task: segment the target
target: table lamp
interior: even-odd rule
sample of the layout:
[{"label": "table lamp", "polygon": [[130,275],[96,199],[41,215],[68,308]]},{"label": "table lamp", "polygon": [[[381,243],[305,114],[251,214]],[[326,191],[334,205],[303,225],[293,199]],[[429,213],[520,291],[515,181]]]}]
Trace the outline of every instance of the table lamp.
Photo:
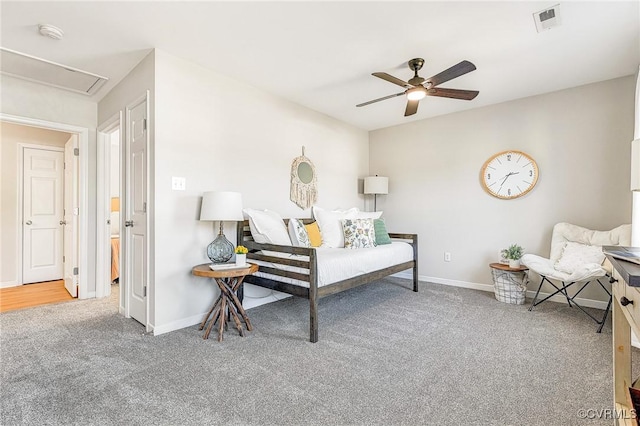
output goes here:
[{"label": "table lamp", "polygon": [[374,194],[374,211],[376,211],[376,196],[379,194],[388,194],[388,177],[379,176],[375,176],[365,177],[364,182],[364,194]]},{"label": "table lamp", "polygon": [[223,232],[223,221],[240,221],[244,220],[242,210],[242,198],[241,193],[235,192],[210,191],[204,193],[201,207],[200,218],[201,221],[220,221],[219,234],[215,239],[207,248],[207,255],[213,263],[225,263],[231,258],[234,252],[234,247],[232,243],[228,241]]}]

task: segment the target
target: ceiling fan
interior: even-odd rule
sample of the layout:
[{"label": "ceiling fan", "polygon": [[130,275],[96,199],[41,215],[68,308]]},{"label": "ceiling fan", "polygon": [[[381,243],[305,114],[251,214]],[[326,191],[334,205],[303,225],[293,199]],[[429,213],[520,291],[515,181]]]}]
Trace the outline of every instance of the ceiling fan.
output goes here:
[{"label": "ceiling fan", "polygon": [[443,83],[468,73],[476,69],[474,64],[466,60],[464,60],[453,66],[432,77],[425,79],[419,76],[418,72],[424,64],[424,59],[420,58],[415,58],[408,61],[408,66],[414,73],[414,77],[407,82],[383,72],[378,72],[372,73],[372,75],[405,88],[406,90],[402,92],[366,102],[356,105],[356,107],[360,107],[406,94],[407,98],[407,104],[404,116],[410,116],[417,112],[419,101],[426,96],[434,96],[465,100],[472,100],[478,95],[479,91],[442,88],[435,87]]}]

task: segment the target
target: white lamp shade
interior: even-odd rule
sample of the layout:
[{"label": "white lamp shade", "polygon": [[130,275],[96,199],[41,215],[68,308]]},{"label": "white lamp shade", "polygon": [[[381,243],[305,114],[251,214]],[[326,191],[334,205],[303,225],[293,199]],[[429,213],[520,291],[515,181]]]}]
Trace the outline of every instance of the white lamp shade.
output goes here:
[{"label": "white lamp shade", "polygon": [[201,221],[244,221],[242,210],[242,198],[241,193],[235,192],[230,192],[210,191],[204,193],[201,207],[200,218]]},{"label": "white lamp shade", "polygon": [[364,194],[388,194],[388,177],[376,176],[372,176],[364,178]]}]

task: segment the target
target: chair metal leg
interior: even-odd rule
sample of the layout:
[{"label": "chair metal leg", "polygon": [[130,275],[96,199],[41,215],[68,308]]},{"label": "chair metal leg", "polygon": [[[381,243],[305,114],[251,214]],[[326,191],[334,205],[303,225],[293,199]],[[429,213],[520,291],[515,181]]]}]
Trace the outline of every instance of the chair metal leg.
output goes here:
[{"label": "chair metal leg", "polygon": [[601,333],[603,327],[606,321],[612,302],[612,295],[610,291],[603,285],[600,279],[596,279],[596,280],[609,297],[607,306],[601,319],[597,318],[588,312],[574,300],[578,295],[591,281],[587,282],[572,296],[571,300],[574,304],[576,306],[599,325],[596,333]]},{"label": "chair metal leg", "polygon": [[538,288],[534,297],[531,305],[528,310],[531,311],[532,311],[533,307],[537,305],[536,302],[538,296],[541,288],[543,284],[545,276],[542,276],[543,279],[541,280]]},{"label": "chair metal leg", "polygon": [[[540,285],[537,291],[529,311],[532,311],[532,308],[549,299],[559,293],[563,294],[567,300],[570,308],[571,306],[571,299],[568,295],[567,289],[576,283],[574,282],[567,284],[563,281],[561,289],[552,282],[545,276],[541,276],[542,278]],[[555,288],[557,290],[546,297],[538,301],[537,300],[538,295],[542,286],[545,281]]]}]

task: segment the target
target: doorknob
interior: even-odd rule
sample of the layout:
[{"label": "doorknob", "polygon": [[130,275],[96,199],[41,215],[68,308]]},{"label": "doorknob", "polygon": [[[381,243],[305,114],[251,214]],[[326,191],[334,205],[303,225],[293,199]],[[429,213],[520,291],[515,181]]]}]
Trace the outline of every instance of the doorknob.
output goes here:
[{"label": "doorknob", "polygon": [[61,225],[66,225],[66,221],[64,220],[62,220],[58,223]]},{"label": "doorknob", "polygon": [[32,221],[30,220],[28,220],[24,223],[27,225],[32,225]]},{"label": "doorknob", "polygon": [[125,227],[132,227],[133,225],[133,221],[131,220],[127,220],[129,221],[125,221]]}]

